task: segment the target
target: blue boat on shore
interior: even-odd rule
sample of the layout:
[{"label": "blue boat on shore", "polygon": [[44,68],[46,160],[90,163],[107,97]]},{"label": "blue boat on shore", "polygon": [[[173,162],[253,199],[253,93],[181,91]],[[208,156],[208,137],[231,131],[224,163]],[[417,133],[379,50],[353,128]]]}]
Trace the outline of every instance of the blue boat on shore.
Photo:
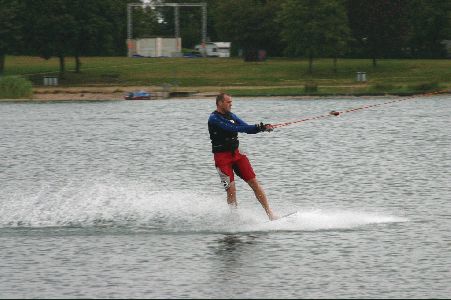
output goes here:
[{"label": "blue boat on shore", "polygon": [[129,92],[126,96],[125,94],[125,100],[150,100],[151,98],[151,94],[147,92],[143,91],[137,91],[133,92]]}]

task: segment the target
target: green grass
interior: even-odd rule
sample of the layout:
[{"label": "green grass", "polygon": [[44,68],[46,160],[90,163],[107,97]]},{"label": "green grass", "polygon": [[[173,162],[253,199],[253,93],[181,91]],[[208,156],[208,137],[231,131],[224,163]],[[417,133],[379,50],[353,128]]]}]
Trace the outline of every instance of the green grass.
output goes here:
[{"label": "green grass", "polygon": [[17,99],[30,97],[32,94],[32,83],[24,78],[17,76],[2,76],[0,79],[0,99]]},{"label": "green grass", "polygon": [[[314,61],[314,74],[307,74],[308,61],[301,59],[273,58],[263,62],[246,62],[237,58],[138,58],[116,57],[82,57],[82,73],[74,73],[74,58],[66,58],[66,67],[68,71],[59,81],[62,86],[122,85],[126,86],[139,85],[157,86],[167,84],[194,89],[209,88],[226,91],[242,95],[267,95],[342,94],[354,94],[409,93],[451,88],[451,60],[378,60],[378,66],[373,68],[371,59],[342,59],[338,61],[338,72],[332,72],[332,59],[318,59]],[[5,75],[24,75],[36,85],[41,85],[43,75],[58,74],[58,60],[54,58],[47,60],[35,57],[6,56]],[[364,83],[356,82],[356,75],[358,71],[366,72],[368,81]],[[317,85],[317,90],[305,89],[306,84]]]}]

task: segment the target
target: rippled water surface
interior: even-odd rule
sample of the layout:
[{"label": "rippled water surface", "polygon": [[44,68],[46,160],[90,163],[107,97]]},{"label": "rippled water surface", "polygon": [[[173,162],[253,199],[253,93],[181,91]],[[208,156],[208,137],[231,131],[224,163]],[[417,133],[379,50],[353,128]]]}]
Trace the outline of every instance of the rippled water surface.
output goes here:
[{"label": "rippled water surface", "polygon": [[[230,213],[213,163],[207,127],[208,116],[214,109],[214,100],[190,100],[32,103],[0,103],[0,298],[165,298],[448,298],[451,292],[451,99],[448,95],[427,98],[417,98],[282,127],[271,133],[240,135],[241,149],[247,153],[275,211],[280,214],[298,212],[282,220],[268,222],[263,210],[246,183],[237,180],[239,210],[235,215]],[[386,98],[324,99],[236,99],[232,110],[249,123],[279,123],[391,101]]]}]

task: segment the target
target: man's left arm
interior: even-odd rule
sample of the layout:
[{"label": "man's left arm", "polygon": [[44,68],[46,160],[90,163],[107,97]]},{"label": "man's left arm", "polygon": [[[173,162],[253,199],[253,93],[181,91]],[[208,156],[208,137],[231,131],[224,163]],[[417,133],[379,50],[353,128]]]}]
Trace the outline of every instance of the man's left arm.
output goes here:
[{"label": "man's left arm", "polygon": [[[270,132],[273,131],[274,128],[273,127],[271,124],[263,124],[261,121],[260,124],[256,124],[257,127],[259,132],[266,131]],[[239,125],[244,125],[248,126],[248,124],[244,121],[234,114],[233,115],[235,122]]]}]

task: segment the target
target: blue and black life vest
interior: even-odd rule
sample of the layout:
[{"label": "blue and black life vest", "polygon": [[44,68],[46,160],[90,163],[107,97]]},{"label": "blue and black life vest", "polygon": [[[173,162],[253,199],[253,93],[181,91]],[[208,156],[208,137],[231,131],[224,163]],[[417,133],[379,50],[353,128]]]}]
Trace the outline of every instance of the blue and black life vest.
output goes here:
[{"label": "blue and black life vest", "polygon": [[212,145],[212,152],[214,153],[218,152],[233,151],[239,147],[238,132],[242,132],[246,133],[253,134],[260,132],[259,126],[255,125],[249,125],[234,114],[230,112],[222,114],[217,111],[211,112],[208,122],[208,127],[211,141]]}]

